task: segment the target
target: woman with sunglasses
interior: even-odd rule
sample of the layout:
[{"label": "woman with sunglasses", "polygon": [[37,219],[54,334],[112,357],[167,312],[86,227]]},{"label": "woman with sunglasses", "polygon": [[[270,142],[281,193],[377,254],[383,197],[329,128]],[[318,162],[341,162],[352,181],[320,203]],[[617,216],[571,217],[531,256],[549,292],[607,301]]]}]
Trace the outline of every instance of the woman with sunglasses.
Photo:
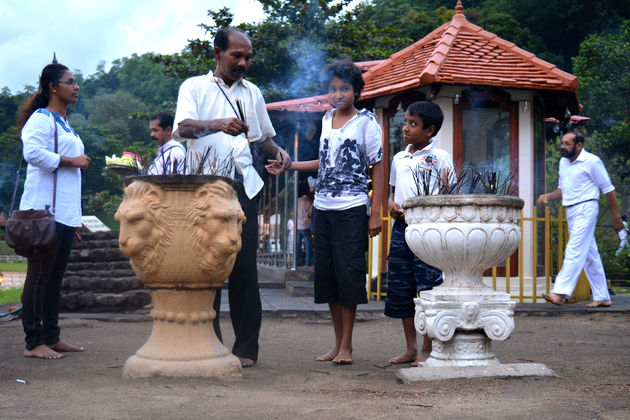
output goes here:
[{"label": "woman with sunglasses", "polygon": [[[22,296],[22,319],[26,344],[24,356],[45,359],[61,359],[64,352],[79,352],[85,349],[61,341],[58,320],[62,279],[65,271],[76,229],[81,226],[81,170],[89,167],[90,159],[84,152],[84,144],[68,123],[66,116],[68,105],[77,103],[79,87],[74,76],[67,67],[54,61],[43,69],[39,81],[39,91],[28,100],[18,118],[17,124],[23,144],[23,155],[28,164],[23,194],[19,206],[20,210],[49,208],[54,213],[57,235],[57,247],[46,257],[28,258],[27,273]],[[57,136],[57,152],[55,152],[55,136]]]}]

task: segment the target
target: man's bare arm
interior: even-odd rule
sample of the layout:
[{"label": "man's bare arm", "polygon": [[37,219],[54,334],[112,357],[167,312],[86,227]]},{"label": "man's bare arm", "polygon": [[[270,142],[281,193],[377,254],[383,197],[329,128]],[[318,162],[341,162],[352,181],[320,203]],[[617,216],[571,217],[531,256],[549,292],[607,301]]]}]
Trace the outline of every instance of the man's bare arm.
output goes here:
[{"label": "man's bare arm", "polygon": [[537,202],[540,205],[545,205],[548,201],[553,200],[558,200],[562,198],[562,192],[560,188],[559,188],[554,191],[549,193],[542,194],[538,197]]},{"label": "man's bare arm", "polygon": [[200,120],[186,119],[180,122],[178,126],[179,135],[184,138],[189,138],[193,139],[202,137],[219,132],[223,132],[233,136],[248,132],[248,127],[242,120],[235,118],[221,118],[223,119],[205,120]]},{"label": "man's bare arm", "polygon": [[606,194],[605,194],[611,209],[613,217],[613,228],[618,232],[623,229],[623,223],[619,211],[618,206],[618,202],[615,191],[612,191]]}]

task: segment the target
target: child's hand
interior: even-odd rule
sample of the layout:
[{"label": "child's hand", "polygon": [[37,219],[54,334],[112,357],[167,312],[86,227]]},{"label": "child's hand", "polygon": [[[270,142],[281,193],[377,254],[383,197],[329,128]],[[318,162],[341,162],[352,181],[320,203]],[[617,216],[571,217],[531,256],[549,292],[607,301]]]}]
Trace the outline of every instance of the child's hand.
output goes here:
[{"label": "child's hand", "polygon": [[278,175],[282,174],[285,170],[285,169],[282,162],[278,160],[269,159],[270,164],[266,165],[265,164],[265,169],[270,173],[274,175]]},{"label": "child's hand", "polygon": [[275,162],[278,162],[281,166],[283,171],[287,171],[291,166],[292,162],[291,159],[286,151],[280,148],[278,148],[278,153],[277,151]]},{"label": "child's hand", "polygon": [[370,237],[373,237],[377,235],[381,232],[382,226],[381,220],[380,217],[379,212],[372,212],[372,213],[369,218],[368,225],[368,230]]},{"label": "child's hand", "polygon": [[395,219],[399,219],[404,216],[404,210],[396,203],[392,200],[389,200],[388,205],[388,210],[391,217]]}]

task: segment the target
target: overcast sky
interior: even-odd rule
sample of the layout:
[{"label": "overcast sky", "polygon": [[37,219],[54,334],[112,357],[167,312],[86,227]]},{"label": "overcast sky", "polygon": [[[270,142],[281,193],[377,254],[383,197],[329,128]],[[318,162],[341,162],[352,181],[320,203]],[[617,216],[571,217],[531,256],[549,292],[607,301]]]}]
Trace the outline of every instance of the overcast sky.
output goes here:
[{"label": "overcast sky", "polygon": [[178,52],[185,47],[187,39],[209,39],[197,25],[202,22],[208,23],[207,10],[228,6],[234,15],[236,24],[243,22],[259,22],[263,17],[262,6],[255,0],[75,0],[58,1],[41,0],[0,0],[0,88],[7,86],[13,94],[22,91],[25,85],[37,86],[39,74],[44,66],[51,62],[54,50],[59,61],[73,70],[78,69],[86,77],[94,73],[99,62],[104,61],[108,70],[113,60],[136,53],[140,55],[147,52],[172,53]]}]

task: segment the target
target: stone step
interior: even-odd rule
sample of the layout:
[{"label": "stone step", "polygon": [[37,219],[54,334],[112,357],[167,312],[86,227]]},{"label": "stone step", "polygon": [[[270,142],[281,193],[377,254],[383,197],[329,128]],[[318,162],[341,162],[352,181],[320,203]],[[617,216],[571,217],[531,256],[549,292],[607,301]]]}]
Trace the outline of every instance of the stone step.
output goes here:
[{"label": "stone step", "polygon": [[66,272],[76,272],[84,270],[113,271],[111,270],[129,270],[133,271],[130,264],[128,260],[124,261],[98,262],[92,262],[88,261],[82,262],[69,262],[66,269]]},{"label": "stone step", "polygon": [[70,256],[70,261],[77,262],[101,262],[124,261],[129,259],[123,253],[117,248],[98,249],[96,248],[85,248],[83,249],[72,249]]},{"label": "stone step", "polygon": [[293,297],[302,297],[307,296],[314,297],[314,285],[312,281],[289,280],[286,283],[285,287],[289,295]]},{"label": "stone step", "polygon": [[80,291],[68,293],[62,293],[61,300],[61,305],[65,311],[92,312],[115,312],[135,310],[151,303],[151,298],[148,290],[144,289],[142,290],[133,290],[120,293],[102,293],[91,291]]},{"label": "stone step", "polygon": [[306,269],[299,269],[294,270],[287,270],[285,274],[285,283],[289,281],[310,282],[312,283],[314,278],[314,271]]},{"label": "stone step", "polygon": [[73,243],[73,249],[91,249],[98,248],[109,249],[114,248],[119,249],[118,239],[98,240],[94,240],[84,241],[80,243]]},{"label": "stone step", "polygon": [[135,272],[130,268],[122,270],[106,270],[102,269],[100,270],[96,269],[76,270],[67,270],[65,276],[67,277],[72,276],[88,278],[113,278],[136,277]]},{"label": "stone step", "polygon": [[63,291],[70,292],[76,290],[82,290],[102,293],[113,292],[120,292],[144,289],[145,288],[142,282],[136,277],[109,278],[103,277],[89,277],[67,276],[63,278],[62,287]]}]

